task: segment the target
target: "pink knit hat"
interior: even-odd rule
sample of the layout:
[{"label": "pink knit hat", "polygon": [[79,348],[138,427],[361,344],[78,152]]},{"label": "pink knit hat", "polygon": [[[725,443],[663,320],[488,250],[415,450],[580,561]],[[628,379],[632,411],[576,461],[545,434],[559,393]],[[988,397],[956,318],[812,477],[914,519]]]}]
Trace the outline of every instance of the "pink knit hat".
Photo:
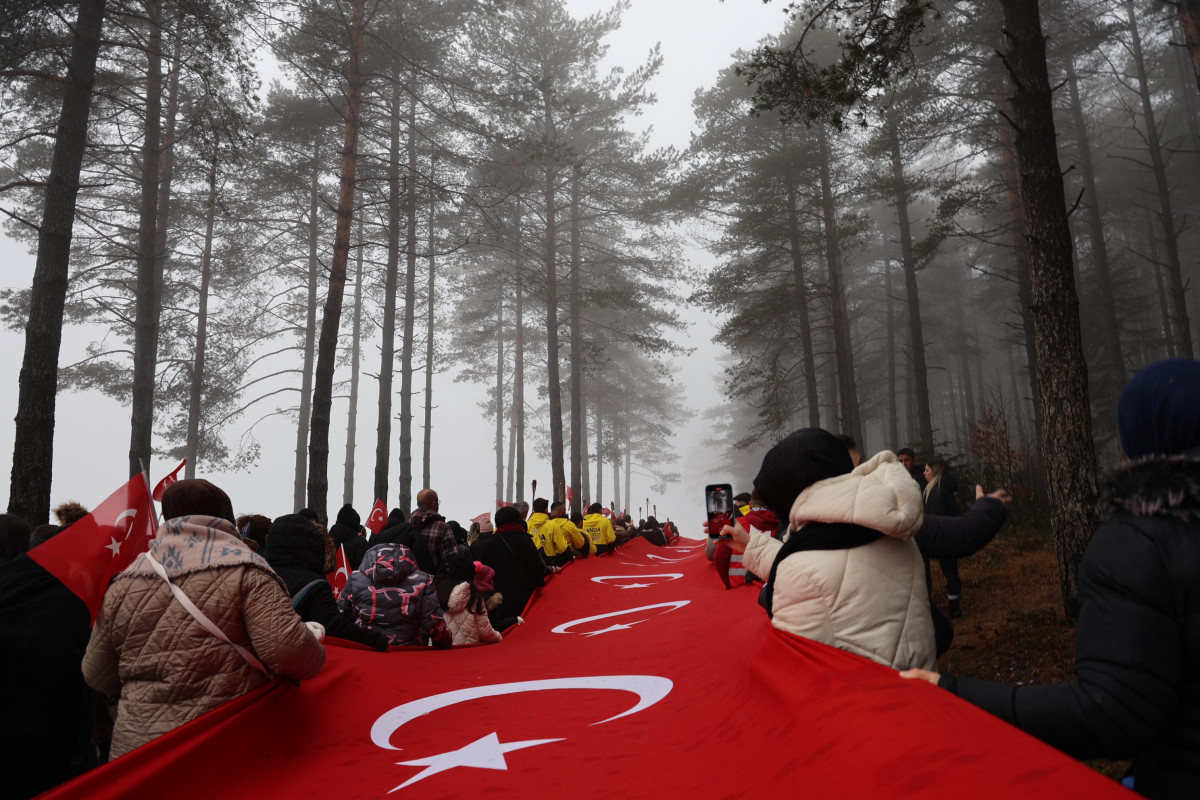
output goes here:
[{"label": "pink knit hat", "polygon": [[475,573],[473,580],[473,584],[475,588],[483,592],[490,592],[494,591],[494,585],[493,580],[495,573],[494,569],[478,561],[474,561]]}]

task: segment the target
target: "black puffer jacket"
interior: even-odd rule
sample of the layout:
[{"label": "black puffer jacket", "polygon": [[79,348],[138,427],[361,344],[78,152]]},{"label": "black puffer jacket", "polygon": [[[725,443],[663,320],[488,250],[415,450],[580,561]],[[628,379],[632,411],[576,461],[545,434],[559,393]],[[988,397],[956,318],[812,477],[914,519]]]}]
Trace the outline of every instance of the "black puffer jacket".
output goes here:
[{"label": "black puffer jacket", "polygon": [[359,526],[345,525],[339,522],[330,527],[329,532],[336,545],[344,548],[349,566],[351,571],[358,569],[361,565],[364,556],[370,546],[364,536],[359,535]]},{"label": "black puffer jacket", "polygon": [[1134,759],[1135,791],[1152,798],[1200,798],[1200,460],[1155,457],[1122,469],[1115,478],[1109,495],[1113,516],[1097,530],[1084,557],[1079,575],[1081,609],[1076,638],[1076,683],[1017,687],[943,675],[940,685],[1076,758],[1110,757]]},{"label": "black puffer jacket", "polygon": [[925,516],[922,527],[914,537],[924,557],[935,559],[964,558],[973,554],[988,544],[1004,524],[1007,518],[1007,510],[1000,500],[990,497],[983,497],[975,502],[974,506],[966,513],[959,516]]},{"label": "black puffer jacket", "polygon": [[520,615],[536,589],[542,587],[545,581],[546,567],[526,530],[524,521],[501,524],[494,533],[484,533],[471,545],[471,553],[474,558],[495,570],[494,587],[502,594],[503,602],[488,615],[495,621],[506,620]]},{"label": "black puffer jacket", "polygon": [[[358,627],[347,617],[342,615],[333,596],[332,589],[323,572],[325,555],[324,544],[321,534],[311,521],[301,515],[287,515],[274,519],[268,535],[268,542],[264,555],[271,567],[283,579],[292,598],[295,609],[304,621],[314,621],[324,625],[327,635],[361,643],[382,651],[388,649],[388,638],[381,633]],[[297,602],[297,597],[302,591],[303,595]]]}]

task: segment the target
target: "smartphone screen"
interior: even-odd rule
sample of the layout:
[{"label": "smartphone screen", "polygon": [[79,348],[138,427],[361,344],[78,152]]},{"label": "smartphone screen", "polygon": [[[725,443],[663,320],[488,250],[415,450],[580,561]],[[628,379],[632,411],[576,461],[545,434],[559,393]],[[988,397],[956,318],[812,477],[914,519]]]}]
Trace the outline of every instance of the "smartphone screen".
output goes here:
[{"label": "smartphone screen", "polygon": [[715,536],[724,525],[732,525],[734,518],[734,508],[732,486],[727,484],[710,484],[705,487],[705,504],[709,534]]}]

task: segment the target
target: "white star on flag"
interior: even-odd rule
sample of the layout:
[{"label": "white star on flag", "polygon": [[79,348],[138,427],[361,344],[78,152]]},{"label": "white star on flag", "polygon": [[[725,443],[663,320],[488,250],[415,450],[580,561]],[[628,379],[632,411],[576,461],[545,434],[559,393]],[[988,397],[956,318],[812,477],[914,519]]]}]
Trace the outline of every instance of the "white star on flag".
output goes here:
[{"label": "white star on flag", "polygon": [[404,788],[424,779],[453,768],[466,767],[508,771],[504,755],[509,752],[563,740],[562,738],[501,743],[498,738],[497,733],[493,732],[457,750],[405,762],[396,762],[402,766],[425,766],[425,769],[402,784],[389,791],[389,794]]},{"label": "white star on flag", "polygon": [[114,557],[119,554],[121,542],[114,538],[110,537],[111,542],[110,545],[103,546],[105,549],[109,549],[112,553]]}]

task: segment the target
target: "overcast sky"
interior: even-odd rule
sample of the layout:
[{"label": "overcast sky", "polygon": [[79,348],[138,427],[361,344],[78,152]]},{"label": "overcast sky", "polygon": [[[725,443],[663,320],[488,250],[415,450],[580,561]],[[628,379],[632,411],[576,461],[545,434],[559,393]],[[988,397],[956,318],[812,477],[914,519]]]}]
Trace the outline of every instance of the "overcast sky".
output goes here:
[{"label": "overcast sky", "polygon": [[[641,65],[655,43],[661,43],[664,64],[653,85],[658,104],[635,122],[641,127],[653,127],[652,144],[686,148],[692,126],[691,100],[695,91],[711,85],[734,51],[747,48],[784,27],[783,4],[750,0],[633,0],[619,31],[610,38],[607,65]],[[453,371],[444,371],[435,378],[433,488],[438,489],[446,516],[464,521],[494,506],[494,422],[483,418],[478,403],[486,397],[484,386],[453,382]],[[93,507],[125,480],[129,441],[129,409],[95,392],[63,394],[58,398],[52,503],[72,498]],[[713,325],[704,314],[691,313],[692,327],[683,335],[698,351],[681,364],[676,379],[687,405],[695,411],[691,423],[677,433],[675,450],[681,460],[669,470],[681,472],[684,480],[659,496],[649,496],[660,517],[679,520],[685,533],[697,533],[703,520],[702,489],[709,482],[732,482],[739,492],[750,476],[731,476],[702,444],[704,433],[699,413],[718,402],[711,377]],[[259,513],[275,516],[292,511],[295,422],[275,417],[254,429],[263,455],[251,471],[201,474],[227,490],[238,513]],[[372,382],[366,377],[360,389],[355,505],[364,516],[372,501],[375,432]],[[15,416],[23,335],[0,330],[0,368],[8,378],[0,395],[0,417],[11,420]],[[344,456],[346,399],[334,400],[330,450],[330,514],[340,505]],[[0,237],[0,263],[4,263],[2,285],[20,287],[31,283],[34,259],[21,245]],[[92,334],[75,328],[66,330],[61,364],[78,359]],[[549,463],[540,463],[528,448],[526,475],[546,488],[551,484]],[[567,0],[568,7],[578,18],[613,6],[608,0]],[[417,411],[413,426],[415,494],[421,471],[421,411]],[[632,513],[650,494],[650,481],[634,469]],[[13,426],[0,424],[0,453],[12,454]],[[159,457],[151,470],[154,481],[175,465]],[[690,258],[704,265],[705,253],[690,247]],[[605,502],[611,498],[611,468],[607,468]],[[0,492],[7,493],[7,479],[0,481]],[[399,468],[392,466],[393,486]]]}]

